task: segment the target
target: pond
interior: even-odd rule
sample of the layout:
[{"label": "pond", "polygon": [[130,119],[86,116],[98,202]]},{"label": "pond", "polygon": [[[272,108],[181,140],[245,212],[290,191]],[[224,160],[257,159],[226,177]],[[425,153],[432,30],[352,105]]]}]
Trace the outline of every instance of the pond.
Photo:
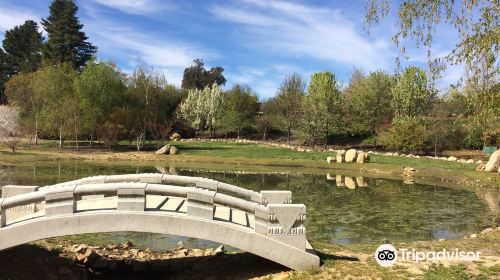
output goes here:
[{"label": "pond", "polygon": [[[94,175],[157,172],[161,171],[174,174],[207,177],[257,191],[262,190],[292,190],[294,203],[304,203],[307,207],[307,238],[312,241],[340,244],[360,243],[405,242],[418,240],[447,239],[456,239],[477,231],[482,223],[489,219],[495,209],[489,208],[483,195],[467,189],[416,184],[408,185],[399,180],[393,180],[355,176],[349,177],[331,170],[313,174],[297,169],[290,171],[265,171],[261,168],[254,172],[248,168],[243,172],[227,166],[219,168],[206,164],[191,165],[185,168],[181,165],[160,167],[150,166],[134,166],[126,164],[95,163],[71,161],[61,162],[41,162],[11,166],[0,166],[0,185],[12,184],[31,185],[48,185]],[[144,233],[126,233],[95,234],[93,238],[99,243],[120,243],[130,240],[138,246],[156,249],[172,248],[180,240],[192,247],[215,246],[209,242],[187,238]],[[498,202],[499,193],[490,193],[488,198]]]}]

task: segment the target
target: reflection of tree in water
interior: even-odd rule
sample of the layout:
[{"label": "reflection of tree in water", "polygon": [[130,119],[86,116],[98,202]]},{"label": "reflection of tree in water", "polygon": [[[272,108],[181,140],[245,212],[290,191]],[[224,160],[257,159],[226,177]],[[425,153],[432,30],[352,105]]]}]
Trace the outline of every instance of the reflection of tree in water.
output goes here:
[{"label": "reflection of tree in water", "polygon": [[341,176],[344,183],[347,177],[355,183],[355,188],[338,187],[335,179],[339,176],[330,174],[329,178],[319,175],[275,174],[246,174],[193,172],[187,175],[208,177],[255,190],[272,189],[287,189],[293,192],[294,203],[306,203],[308,216],[307,224],[308,238],[325,242],[347,243],[354,242],[380,242],[386,240],[395,241],[424,240],[436,238],[459,238],[463,233],[474,231],[477,224],[481,222],[486,212],[484,206],[477,198],[474,193],[466,190],[422,185],[417,184],[410,186],[404,184],[400,181],[357,177]]},{"label": "reflection of tree in water", "polygon": [[[356,242],[379,242],[387,239],[393,242],[437,238],[453,238],[467,232],[475,231],[475,226],[484,220],[487,208],[481,201],[487,198],[492,201],[491,205],[495,204],[495,199],[491,200],[491,195],[481,195],[481,200],[472,191],[443,187],[435,187],[417,184],[411,186],[405,185],[400,181],[369,178],[362,178],[368,187],[360,187],[360,179],[355,176],[351,177],[357,187],[351,189],[337,185],[336,179],[340,176],[344,183],[346,177],[340,174],[330,174],[330,181],[323,175],[272,173],[257,173],[226,171],[222,170],[215,172],[188,170],[181,168],[165,168],[165,172],[183,175],[207,177],[254,190],[292,190],[294,203],[303,203],[307,205],[307,230],[308,238],[317,241],[343,243]],[[67,181],[93,175],[158,172],[154,166],[135,166],[86,163],[85,162],[53,162],[40,164],[10,167],[0,167],[0,178],[12,184],[44,185]],[[499,195],[493,195],[497,202]]]}]

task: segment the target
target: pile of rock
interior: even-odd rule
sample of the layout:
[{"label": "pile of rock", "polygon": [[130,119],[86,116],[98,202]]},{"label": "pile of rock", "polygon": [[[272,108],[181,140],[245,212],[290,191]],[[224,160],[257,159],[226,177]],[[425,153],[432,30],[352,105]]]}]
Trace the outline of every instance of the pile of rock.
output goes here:
[{"label": "pile of rock", "polygon": [[157,155],[163,155],[167,154],[174,155],[178,153],[180,151],[176,147],[169,144],[165,145],[154,153]]},{"label": "pile of rock", "polygon": [[327,162],[329,163],[333,162],[342,163],[344,162],[349,163],[355,162],[358,163],[364,163],[369,162],[370,158],[368,153],[354,149],[350,149],[348,150],[339,150],[335,151],[337,152],[335,157],[327,157]]},{"label": "pile of rock", "polygon": [[487,163],[485,164],[481,164],[475,169],[478,171],[497,172],[499,172],[500,174],[500,150],[497,150],[491,155]]},{"label": "pile of rock", "polygon": [[64,253],[75,261],[88,267],[96,269],[110,269],[114,270],[123,269],[131,269],[134,271],[142,271],[155,270],[154,266],[162,264],[158,261],[170,259],[192,257],[218,256],[224,254],[224,246],[221,246],[216,249],[209,248],[204,250],[200,249],[185,249],[181,241],[175,250],[159,252],[155,252],[147,248],[143,250],[135,248],[132,243],[127,242],[121,245],[114,244],[105,246],[93,246],[86,244],[80,244],[74,245],[68,248],[65,245],[62,249]]}]

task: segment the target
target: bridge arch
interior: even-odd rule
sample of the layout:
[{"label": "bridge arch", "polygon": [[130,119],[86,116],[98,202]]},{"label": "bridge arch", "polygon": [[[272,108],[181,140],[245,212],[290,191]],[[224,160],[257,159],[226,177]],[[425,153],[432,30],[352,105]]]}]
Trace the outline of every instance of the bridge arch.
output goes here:
[{"label": "bridge arch", "polygon": [[[296,270],[301,270],[319,266],[319,258],[307,241],[305,228],[306,208],[304,204],[291,204],[291,191],[265,191],[257,192],[213,180],[203,178],[156,174],[123,175],[91,177],[56,185],[41,187],[35,191],[10,197],[0,198],[0,250],[37,240],[66,235],[126,231],[160,233],[203,239],[232,246],[276,262]],[[20,217],[9,217],[10,212],[20,208],[34,210]]]}]

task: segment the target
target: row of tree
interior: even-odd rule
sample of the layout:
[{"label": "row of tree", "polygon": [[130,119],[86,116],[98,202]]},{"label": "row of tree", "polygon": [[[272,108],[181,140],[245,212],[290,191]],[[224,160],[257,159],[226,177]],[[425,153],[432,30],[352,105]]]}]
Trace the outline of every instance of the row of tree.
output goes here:
[{"label": "row of tree", "polygon": [[227,82],[219,65],[206,70],[203,60],[195,60],[193,65],[185,68],[181,90],[169,84],[163,75],[144,66],[127,76],[113,64],[93,59],[96,48],[88,42],[77,16],[77,7],[72,0],[53,0],[50,6],[50,15],[41,21],[49,40],[44,39],[35,22],[30,20],[6,32],[0,52],[0,96],[3,101],[19,108],[22,131],[36,144],[39,137],[58,138],[61,148],[65,139],[74,139],[77,146],[80,140],[85,139],[93,146],[96,139],[101,140],[111,147],[121,140],[135,142],[139,151],[147,140],[165,140],[173,129],[187,136],[205,134],[209,137],[234,135],[239,138],[242,133],[261,133],[263,140],[272,132],[273,137],[285,137],[289,143],[293,140],[310,145],[358,141],[404,151],[425,151],[464,147],[477,148],[485,144],[500,144],[500,91],[497,77],[491,69],[491,60],[480,60],[485,66],[471,68],[471,76],[463,88],[453,88],[448,94],[439,96],[434,86],[437,75],[431,70],[430,75],[418,67],[409,67],[394,75],[381,71],[372,72],[365,76],[360,70],[355,70],[347,86],[342,88],[334,73],[328,71],[313,73],[308,86],[300,74],[290,74],[284,79],[275,97],[260,102],[250,87],[237,84],[225,91],[221,87]]}]

